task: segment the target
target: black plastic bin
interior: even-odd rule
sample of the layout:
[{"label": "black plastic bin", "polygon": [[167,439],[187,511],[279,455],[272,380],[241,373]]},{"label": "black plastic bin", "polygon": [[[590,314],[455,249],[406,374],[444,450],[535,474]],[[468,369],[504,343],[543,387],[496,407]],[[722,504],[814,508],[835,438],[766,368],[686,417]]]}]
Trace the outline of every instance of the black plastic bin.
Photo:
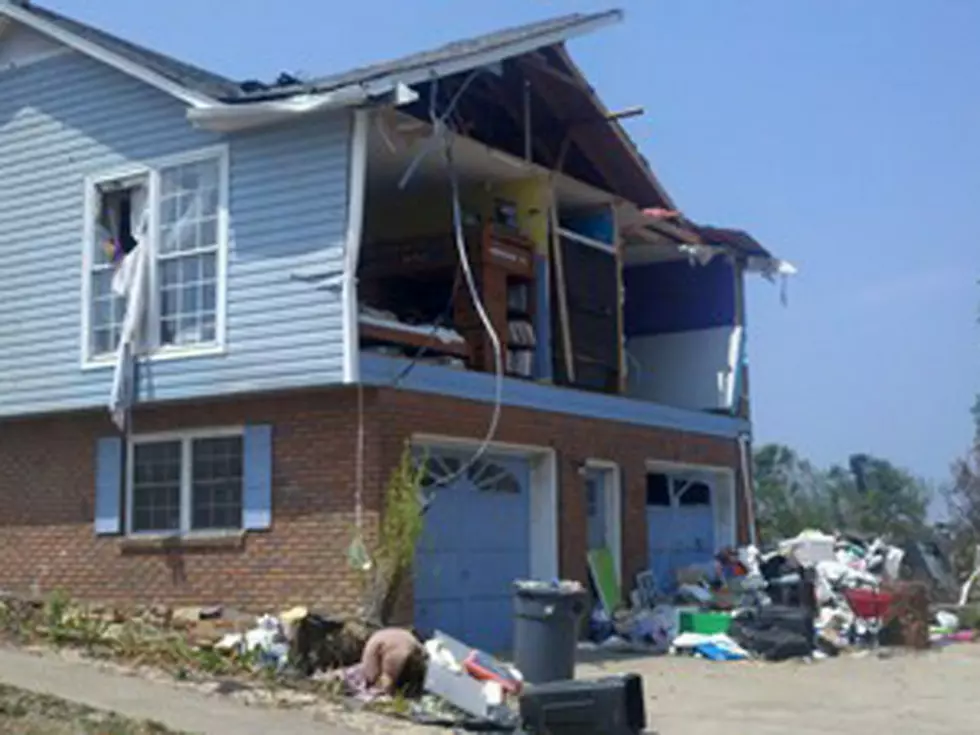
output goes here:
[{"label": "black plastic bin", "polygon": [[514,585],[514,663],[528,684],[540,684],[574,679],[574,672],[579,623],[586,608],[587,592],[581,585],[566,582],[554,584],[529,581],[516,581]]}]

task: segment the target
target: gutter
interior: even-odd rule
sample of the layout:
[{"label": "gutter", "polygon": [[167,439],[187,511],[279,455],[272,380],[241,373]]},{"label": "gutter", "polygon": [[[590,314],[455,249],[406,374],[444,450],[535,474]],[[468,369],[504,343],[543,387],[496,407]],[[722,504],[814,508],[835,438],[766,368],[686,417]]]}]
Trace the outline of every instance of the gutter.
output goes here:
[{"label": "gutter", "polygon": [[410,104],[418,99],[418,94],[405,84],[393,82],[385,85],[373,88],[358,84],[346,86],[326,93],[301,95],[273,101],[212,104],[188,108],[186,116],[195,127],[215,132],[227,133],[280,123],[305,115],[371,105],[388,105],[399,106]]}]

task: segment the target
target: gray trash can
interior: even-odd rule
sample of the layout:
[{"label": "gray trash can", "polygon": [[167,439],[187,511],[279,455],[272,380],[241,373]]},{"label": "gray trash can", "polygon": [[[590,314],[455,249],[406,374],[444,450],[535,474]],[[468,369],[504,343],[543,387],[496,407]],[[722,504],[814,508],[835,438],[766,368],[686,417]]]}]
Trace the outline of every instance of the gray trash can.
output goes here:
[{"label": "gray trash can", "polygon": [[587,598],[586,590],[578,583],[564,582],[555,584],[531,581],[515,581],[514,586],[514,663],[528,684],[539,684],[573,679],[577,644],[579,622],[585,610]]}]

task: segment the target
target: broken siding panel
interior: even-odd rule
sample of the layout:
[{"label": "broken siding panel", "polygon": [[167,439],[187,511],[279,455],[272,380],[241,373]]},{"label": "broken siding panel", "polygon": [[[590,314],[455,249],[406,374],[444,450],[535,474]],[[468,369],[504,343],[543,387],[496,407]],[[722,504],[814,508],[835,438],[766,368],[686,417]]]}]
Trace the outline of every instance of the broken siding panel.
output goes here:
[{"label": "broken siding panel", "polygon": [[[220,143],[223,138],[191,128],[184,118],[185,108],[170,97],[80,55],[68,53],[0,76],[0,332],[0,416],[104,406],[112,379],[111,369],[80,369],[83,203],[84,176],[133,163]],[[292,278],[294,272],[312,267],[341,267],[347,196],[348,117],[339,114],[288,127],[230,137],[230,239],[228,272],[227,355],[158,361],[142,371],[141,399],[173,399],[339,382],[343,375],[341,299]]]}]

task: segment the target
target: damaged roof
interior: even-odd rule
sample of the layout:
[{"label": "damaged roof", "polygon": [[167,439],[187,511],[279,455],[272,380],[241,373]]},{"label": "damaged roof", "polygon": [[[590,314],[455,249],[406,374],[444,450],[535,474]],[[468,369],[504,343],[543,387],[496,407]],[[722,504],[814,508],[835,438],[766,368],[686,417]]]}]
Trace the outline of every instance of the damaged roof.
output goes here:
[{"label": "damaged roof", "polygon": [[540,22],[516,26],[464,40],[449,43],[434,49],[332,75],[316,78],[299,84],[274,86],[265,90],[252,92],[246,96],[250,99],[260,99],[288,94],[325,92],[353,84],[363,84],[389,77],[398,78],[408,73],[450,61],[458,60],[526,42],[535,47],[534,41],[587,25],[621,19],[621,11],[613,10],[608,12],[589,14],[571,14]]},{"label": "damaged roof", "polygon": [[[555,87],[550,105],[557,123],[575,127],[567,161],[562,156],[562,170],[642,205],[673,205],[645,158],[616,119],[612,119],[590,85],[562,49],[565,41],[623,19],[622,10],[570,14],[539,22],[522,25],[442,45],[434,49],[330,75],[304,79],[285,74],[270,82],[231,79],[147,48],[25,0],[0,0],[0,12],[36,29],[162,89],[190,104],[192,111],[226,109],[220,114],[231,113],[232,108],[254,112],[263,106],[298,101],[302,104],[331,97],[355,99],[358,94],[383,95],[400,86],[413,91],[431,81],[506,62],[550,51],[558,69],[557,77],[572,81],[547,85]],[[581,117],[605,123],[600,126],[583,124]],[[535,74],[534,67],[524,67],[524,73]]]},{"label": "damaged roof", "polygon": [[703,241],[707,245],[726,247],[747,257],[757,256],[767,258],[773,258],[772,254],[750,234],[742,230],[703,225],[694,225],[693,229]]},{"label": "damaged roof", "polygon": [[223,102],[250,102],[304,94],[328,92],[349,85],[366,83],[389,77],[397,77],[438,64],[480,54],[524,42],[532,45],[535,40],[595,23],[618,20],[623,16],[620,10],[589,14],[570,14],[539,22],[517,26],[463,40],[452,42],[434,49],[330,75],[304,80],[282,75],[277,82],[265,83],[250,80],[236,81],[123,39],[99,29],[24,0],[13,0],[13,4],[34,16],[78,37],[95,44],[188,89]]}]

